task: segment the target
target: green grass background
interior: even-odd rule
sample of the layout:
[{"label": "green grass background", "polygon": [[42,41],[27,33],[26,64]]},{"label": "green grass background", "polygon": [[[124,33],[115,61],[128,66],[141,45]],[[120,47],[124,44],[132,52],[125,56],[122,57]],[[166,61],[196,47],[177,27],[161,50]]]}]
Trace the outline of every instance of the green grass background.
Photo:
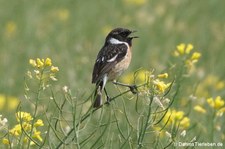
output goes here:
[{"label": "green grass background", "polygon": [[[225,72],[225,65],[224,61],[225,49],[225,8],[225,1],[219,0],[200,0],[196,1],[186,0],[151,0],[147,1],[143,4],[138,4],[128,0],[113,0],[109,1],[103,0],[96,1],[90,0],[83,1],[73,0],[66,0],[62,1],[56,0],[40,0],[36,1],[30,0],[20,0],[16,1],[10,0],[0,0],[0,94],[15,96],[23,101],[24,89],[24,76],[29,67],[28,62],[30,58],[44,58],[49,57],[53,60],[53,64],[59,67],[60,71],[58,75],[58,87],[65,85],[69,86],[74,94],[81,94],[85,92],[88,94],[95,88],[91,83],[91,75],[95,59],[99,50],[103,45],[106,34],[106,30],[118,27],[123,27],[139,31],[136,33],[140,38],[135,40],[133,44],[133,57],[131,65],[127,72],[132,72],[141,67],[148,69],[155,69],[156,72],[160,72],[166,69],[171,60],[171,54],[179,43],[192,43],[197,51],[201,52],[202,56],[197,66],[198,70],[189,84],[193,83],[197,79],[201,79],[210,74],[215,75],[222,80],[224,80]],[[13,35],[7,36],[7,24],[12,21],[17,26]],[[67,20],[61,20],[57,13],[64,10],[68,11],[69,15]],[[211,92],[212,97],[218,95],[218,92]],[[219,94],[224,97],[225,93],[223,89]],[[8,111],[5,115],[9,115],[13,113]]]},{"label": "green grass background", "polygon": [[[225,45],[224,39],[225,31],[224,2],[220,0],[202,0],[194,1],[184,0],[160,1],[156,0],[148,1],[143,5],[137,5],[118,0],[108,1],[101,0],[96,2],[91,0],[83,1],[76,1],[72,0],[62,1],[44,1],[46,0],[32,1],[25,0],[17,1],[5,1],[1,0],[0,19],[1,20],[0,29],[1,36],[0,41],[0,65],[1,77],[0,91],[3,93],[17,96],[21,96],[23,92],[23,76],[27,69],[29,58],[44,57],[50,57],[60,69],[60,81],[73,88],[84,88],[88,90],[92,87],[89,83],[91,79],[92,68],[98,51],[102,46],[106,35],[103,31],[104,27],[108,26],[112,28],[120,26],[136,30],[140,39],[134,41],[133,51],[134,55],[129,71],[133,71],[141,67],[154,68],[158,71],[163,69],[165,63],[169,61],[168,57],[175,48],[176,45],[182,42],[187,43],[193,43],[196,49],[202,53],[202,57],[199,66],[203,68],[206,74],[211,73],[216,74],[223,77],[225,72],[223,60],[225,53],[224,49]],[[4,36],[6,25],[9,21],[14,21],[17,26],[15,37],[9,38]],[[69,18],[65,21],[61,21],[53,14],[62,9],[67,9],[69,12]]]}]

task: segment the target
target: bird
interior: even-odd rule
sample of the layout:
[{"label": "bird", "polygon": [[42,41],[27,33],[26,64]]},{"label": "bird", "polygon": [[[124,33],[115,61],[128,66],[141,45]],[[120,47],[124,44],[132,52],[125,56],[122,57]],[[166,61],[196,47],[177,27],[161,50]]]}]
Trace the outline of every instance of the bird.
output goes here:
[{"label": "bird", "polygon": [[[106,37],[105,40],[103,47],[100,50],[98,54],[93,68],[92,79],[92,84],[96,84],[96,88],[94,96],[95,100],[92,107],[96,108],[100,107],[102,104],[102,94],[103,90],[105,91],[107,98],[108,103],[109,101],[109,97],[106,91],[105,86],[108,81],[115,81],[129,66],[131,61],[132,55],[131,46],[132,48],[132,39],[137,38],[139,37],[137,36],[130,36],[132,33],[137,32],[124,28],[119,27],[110,31]],[[118,84],[123,85],[122,83],[118,83]]]}]

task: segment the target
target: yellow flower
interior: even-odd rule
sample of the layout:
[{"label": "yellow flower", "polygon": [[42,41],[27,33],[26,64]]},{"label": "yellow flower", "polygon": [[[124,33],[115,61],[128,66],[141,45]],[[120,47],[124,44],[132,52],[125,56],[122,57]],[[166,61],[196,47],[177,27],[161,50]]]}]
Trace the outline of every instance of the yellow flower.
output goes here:
[{"label": "yellow flower", "polygon": [[160,74],[159,73],[158,78],[168,78],[168,73],[162,73],[164,74]]},{"label": "yellow flower", "polygon": [[194,64],[194,63],[198,62],[199,58],[201,57],[201,53],[197,52],[194,52],[191,57],[191,58],[186,60],[185,62],[187,67],[190,69],[191,69]]},{"label": "yellow flower", "polygon": [[[28,143],[29,140],[28,137],[24,137],[23,142],[24,143],[26,143],[24,144]],[[30,140],[30,144],[31,146],[36,144],[34,142]]]},{"label": "yellow flower", "polygon": [[146,70],[139,70],[141,71],[137,71],[134,75],[134,77],[136,84],[140,84],[147,83],[149,81],[151,72],[150,72]]},{"label": "yellow flower", "polygon": [[174,125],[176,126],[180,126],[182,129],[187,128],[190,126],[190,119],[188,117],[184,117],[184,112],[182,111],[170,110],[170,108],[164,117],[163,120],[164,123],[167,123],[168,126],[176,124]]},{"label": "yellow flower", "polygon": [[177,111],[173,110],[172,113],[174,113],[174,120],[181,120],[184,116],[184,112],[182,111]]},{"label": "yellow flower", "polygon": [[51,66],[51,72],[55,73],[59,71],[59,68],[54,66]]},{"label": "yellow flower", "polygon": [[206,113],[206,110],[202,107],[200,105],[196,105],[194,108],[195,111],[202,113]]},{"label": "yellow flower", "polygon": [[28,122],[34,119],[32,117],[30,114],[31,113],[23,112],[20,111],[16,113],[16,118],[18,122],[22,121],[20,120]]},{"label": "yellow flower", "polygon": [[121,81],[124,83],[129,84],[133,84],[135,82],[137,84],[142,84],[147,82],[150,76],[150,72],[146,70],[141,70],[139,71],[135,72],[137,73],[130,73],[121,77]]},{"label": "yellow flower", "polygon": [[185,45],[186,44],[182,43],[181,44],[177,46],[177,50],[181,56],[182,55],[183,55],[185,51]]},{"label": "yellow flower", "polygon": [[191,61],[194,63],[198,61],[201,56],[201,53],[197,52],[194,52],[191,57]]},{"label": "yellow flower", "polygon": [[34,124],[35,127],[44,126],[44,124],[42,120],[40,119],[38,119]]},{"label": "yellow flower", "polygon": [[153,82],[153,83],[156,87],[159,92],[159,93],[163,93],[170,85],[172,83],[168,83],[166,84],[165,82],[158,80],[160,79],[155,79]]},{"label": "yellow flower", "polygon": [[208,97],[207,102],[210,106],[214,108],[214,103],[213,98],[209,98]]},{"label": "yellow flower", "polygon": [[165,123],[168,121],[168,123],[166,124],[170,125],[171,125],[174,119],[174,116],[172,115],[172,111],[169,109],[163,119]]},{"label": "yellow flower", "polygon": [[10,144],[10,141],[8,139],[4,138],[3,137],[2,142],[3,144],[8,145]]},{"label": "yellow flower", "polygon": [[220,96],[217,96],[215,100],[215,104],[214,107],[215,109],[219,109],[224,106],[225,103],[223,99],[222,100]]},{"label": "yellow flower", "polygon": [[188,44],[185,51],[186,55],[187,53],[188,55],[193,48],[193,45],[192,44]]},{"label": "yellow flower", "polygon": [[38,66],[37,65],[36,61],[32,59],[30,59],[29,62],[29,64],[33,66],[34,67]]},{"label": "yellow flower", "polygon": [[41,136],[40,137],[41,132],[39,131],[34,130],[33,138],[37,139],[42,142],[43,140]]},{"label": "yellow flower", "polygon": [[32,65],[34,67],[42,69],[44,66],[52,66],[52,60],[50,58],[46,58],[46,60],[44,59],[37,58],[36,60],[32,59],[29,60],[30,65]]},{"label": "yellow flower", "polygon": [[42,60],[39,58],[37,58],[37,66],[38,68],[42,68],[44,65],[43,60]]},{"label": "yellow flower", "polygon": [[24,137],[23,141],[24,143],[28,143],[28,138],[26,137]]},{"label": "yellow flower", "polygon": [[10,134],[15,135],[13,136],[17,136],[21,135],[22,129],[21,130],[21,126],[22,125],[18,124],[16,125],[11,129],[9,130]]},{"label": "yellow flower", "polygon": [[188,117],[184,117],[180,122],[180,127],[185,129],[189,127],[190,125],[190,119]]},{"label": "yellow flower", "polygon": [[50,58],[46,58],[45,62],[45,66],[51,66],[52,64],[51,59]]},{"label": "yellow flower", "polygon": [[[30,142],[30,145],[34,145],[36,144],[32,141],[28,141],[30,140],[29,137],[25,136],[24,135],[24,131],[28,133],[29,134],[31,133],[31,129],[32,131],[31,137],[38,140],[42,142],[43,140],[41,136],[41,132],[37,130],[38,125],[39,126],[43,126],[44,124],[42,120],[40,119],[39,119],[35,122],[33,126],[32,125],[33,119],[30,114],[31,113],[23,112],[20,111],[16,113],[16,118],[18,122],[13,128],[9,130],[9,133],[10,137],[15,137],[12,139],[21,139],[22,142],[26,144],[26,143]],[[5,141],[6,143],[8,142],[6,141]]]},{"label": "yellow flower", "polygon": [[[194,46],[191,44],[187,44],[187,45],[183,43],[182,43],[178,45],[177,44],[177,49],[174,51],[174,55],[176,56],[185,55],[183,54],[188,54],[193,50]],[[193,56],[197,56],[199,55],[195,55]]]},{"label": "yellow flower", "polygon": [[223,99],[222,100],[220,96],[218,96],[214,99],[213,98],[209,98],[208,97],[207,102],[209,105],[210,106],[213,108],[218,110],[219,109],[223,107],[225,103]]},{"label": "yellow flower", "polygon": [[134,83],[134,78],[133,73],[128,73],[130,74],[123,75],[121,78],[121,82],[128,84],[130,84]]},{"label": "yellow flower", "polygon": [[32,126],[31,125],[31,124],[27,122],[23,122],[22,127],[25,131],[30,131]]}]

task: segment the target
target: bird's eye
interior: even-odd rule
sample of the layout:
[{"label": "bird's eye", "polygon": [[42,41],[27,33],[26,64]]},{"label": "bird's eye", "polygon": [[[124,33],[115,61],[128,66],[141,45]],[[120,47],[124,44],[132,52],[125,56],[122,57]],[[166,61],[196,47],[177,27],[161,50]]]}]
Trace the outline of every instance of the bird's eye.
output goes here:
[{"label": "bird's eye", "polygon": [[127,32],[123,32],[122,35],[124,37],[126,37],[131,33]]}]

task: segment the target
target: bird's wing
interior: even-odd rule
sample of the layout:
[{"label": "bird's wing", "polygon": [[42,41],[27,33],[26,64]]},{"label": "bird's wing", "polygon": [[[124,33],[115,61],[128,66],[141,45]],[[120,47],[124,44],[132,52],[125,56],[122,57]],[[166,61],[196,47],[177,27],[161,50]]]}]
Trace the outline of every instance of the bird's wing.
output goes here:
[{"label": "bird's wing", "polygon": [[124,58],[127,53],[128,48],[126,44],[118,44],[116,45],[110,44],[108,45],[103,47],[98,54],[94,67],[92,75],[92,83],[95,83],[99,81],[104,75],[105,74],[109,72],[114,66]]}]

